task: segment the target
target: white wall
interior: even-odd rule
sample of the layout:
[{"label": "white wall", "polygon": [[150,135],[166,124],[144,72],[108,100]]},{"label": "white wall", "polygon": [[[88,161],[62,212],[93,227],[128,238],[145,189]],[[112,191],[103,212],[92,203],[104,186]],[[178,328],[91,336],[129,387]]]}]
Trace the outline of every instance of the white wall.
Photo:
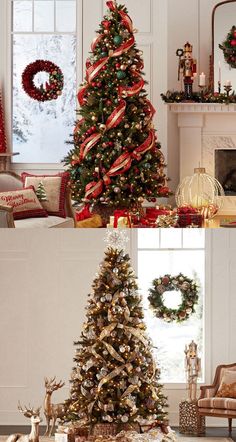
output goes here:
[{"label": "white wall", "polygon": [[[62,400],[68,396],[68,382],[73,364],[73,341],[79,338],[82,324],[85,318],[85,309],[92,282],[98,269],[98,264],[103,258],[104,244],[103,239],[104,231],[88,229],[83,231],[29,231],[14,232],[0,231],[0,309],[1,313],[0,334],[0,425],[26,423],[24,418],[17,412],[17,403],[19,399],[24,403],[30,402],[36,405],[42,403],[44,391],[43,381],[44,377],[54,375],[67,381],[67,386],[55,394],[54,401]],[[235,296],[236,276],[234,269],[236,265],[236,239],[234,230],[207,231],[206,300],[206,383],[211,382],[217,364],[236,362],[236,343],[234,338],[236,331],[236,300]],[[170,405],[169,409],[171,425],[178,424],[178,404],[186,395],[185,388],[178,386],[166,389]],[[136,265],[136,234],[134,230],[128,250],[132,257],[133,265]],[[209,420],[210,425],[222,425],[221,420]]]}]

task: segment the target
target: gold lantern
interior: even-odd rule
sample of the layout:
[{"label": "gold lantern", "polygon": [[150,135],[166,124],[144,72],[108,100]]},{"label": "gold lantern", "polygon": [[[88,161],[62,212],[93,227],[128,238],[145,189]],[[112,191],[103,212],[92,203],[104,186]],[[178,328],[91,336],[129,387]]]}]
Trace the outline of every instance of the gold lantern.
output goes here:
[{"label": "gold lantern", "polygon": [[196,168],[194,171],[194,176],[185,177],[177,189],[176,194],[176,202],[178,207],[189,206],[194,208],[198,210],[202,215],[204,219],[212,219],[218,212],[222,206],[223,202],[224,191],[222,186],[217,179],[206,173],[205,168]]}]

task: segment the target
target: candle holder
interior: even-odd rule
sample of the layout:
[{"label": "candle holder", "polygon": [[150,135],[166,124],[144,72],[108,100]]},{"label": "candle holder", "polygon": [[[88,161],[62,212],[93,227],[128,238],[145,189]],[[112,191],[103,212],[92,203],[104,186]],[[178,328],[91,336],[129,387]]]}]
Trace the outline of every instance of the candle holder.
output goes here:
[{"label": "candle holder", "polygon": [[221,81],[218,81],[218,93],[221,94]]},{"label": "candle holder", "polygon": [[204,90],[205,86],[199,84],[200,94],[202,102],[203,101],[204,95]]},{"label": "candle holder", "polygon": [[229,98],[230,93],[232,89],[232,85],[224,85],[224,89],[227,95],[227,98]]}]

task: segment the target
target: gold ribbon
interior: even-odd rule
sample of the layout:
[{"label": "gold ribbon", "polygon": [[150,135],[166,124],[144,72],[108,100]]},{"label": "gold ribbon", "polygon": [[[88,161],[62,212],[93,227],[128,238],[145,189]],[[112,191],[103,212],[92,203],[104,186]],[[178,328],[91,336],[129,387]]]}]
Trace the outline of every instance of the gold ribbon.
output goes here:
[{"label": "gold ribbon", "polygon": [[99,337],[99,340],[103,341],[104,339],[104,338],[108,337],[115,328],[116,328],[118,324],[116,323],[112,323],[114,324],[111,324],[105,328],[102,332]]},{"label": "gold ribbon", "polygon": [[117,368],[110,373],[110,374],[105,376],[100,382],[98,386],[98,394],[100,393],[102,386],[111,380],[120,375],[121,372],[126,368],[128,364],[125,364]]},{"label": "gold ribbon", "polygon": [[124,326],[124,329],[128,331],[134,336],[140,340],[144,345],[144,346],[148,346],[148,342],[144,336],[143,336],[142,332],[132,327],[126,326]]},{"label": "gold ribbon", "polygon": [[130,385],[127,389],[123,394],[121,397],[121,399],[122,399],[129,395],[130,394],[131,394],[136,390],[137,386],[135,385]]},{"label": "gold ribbon", "polygon": [[103,346],[104,344],[110,354],[114,357],[113,358],[122,363],[126,362],[125,361],[116,351],[111,345],[103,341]]}]

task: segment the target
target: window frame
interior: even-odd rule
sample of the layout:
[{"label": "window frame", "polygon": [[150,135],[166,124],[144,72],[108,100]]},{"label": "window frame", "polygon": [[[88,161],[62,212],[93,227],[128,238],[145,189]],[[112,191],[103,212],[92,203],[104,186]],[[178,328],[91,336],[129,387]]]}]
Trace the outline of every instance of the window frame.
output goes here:
[{"label": "window frame", "polygon": [[[212,301],[211,267],[212,257],[212,241],[211,232],[205,230],[205,295],[204,299],[203,320],[203,339],[205,351],[204,358],[204,365],[205,381],[201,383],[198,383],[198,387],[205,385],[211,382],[212,364],[212,344],[211,346],[212,338],[212,329],[211,325],[212,319],[211,311]],[[138,250],[139,252],[138,243],[138,230],[132,229],[131,234],[131,259],[133,267],[138,278]],[[177,390],[186,391],[186,383],[165,383],[164,388],[166,392],[171,391]],[[165,248],[164,250],[179,250],[177,249]],[[197,249],[191,248],[190,250]],[[142,231],[140,228],[140,232]]]},{"label": "window frame", "polygon": [[[5,112],[8,117],[6,123],[6,130],[8,143],[10,152],[13,152],[12,128],[13,102],[12,97],[13,89],[13,85],[12,81],[13,77],[12,73],[13,69],[13,31],[12,27],[13,19],[13,10],[12,6],[13,0],[0,0],[3,2],[2,7],[4,17],[5,27],[2,31],[2,37],[5,37],[3,60],[5,67],[3,74],[4,82]],[[76,15],[76,30],[77,40],[76,63],[76,83],[77,87],[82,82],[83,76],[83,4],[83,0],[76,0],[76,6],[77,10]],[[11,162],[11,167],[16,173],[27,170],[40,172],[49,170],[54,171],[59,171],[63,170],[63,166],[61,162],[55,163],[46,163],[42,162],[38,163]],[[46,32],[43,34],[52,34],[52,32]],[[33,32],[25,32],[25,34],[30,34]],[[55,32],[55,34],[61,34],[61,32]],[[42,32],[36,32],[36,34],[40,34]]]}]

